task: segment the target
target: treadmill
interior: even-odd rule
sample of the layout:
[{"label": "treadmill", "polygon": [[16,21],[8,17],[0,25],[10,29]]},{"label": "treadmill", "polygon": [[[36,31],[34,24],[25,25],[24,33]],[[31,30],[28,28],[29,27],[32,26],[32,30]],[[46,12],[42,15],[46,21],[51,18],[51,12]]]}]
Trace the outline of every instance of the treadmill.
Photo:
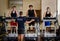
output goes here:
[{"label": "treadmill", "polygon": [[[42,32],[44,36],[43,37],[45,41],[55,41],[56,35],[56,29],[58,25],[57,26],[57,22],[56,17],[51,18],[53,17],[51,17],[47,17],[49,18],[44,18],[43,21],[43,27]],[[45,22],[48,22],[46,21],[51,22],[49,24],[45,25]],[[44,29],[44,33],[43,31]],[[53,22],[53,23],[52,24],[52,22]]]},{"label": "treadmill", "polygon": [[[14,33],[12,33],[10,29],[12,27],[8,24],[10,24],[12,18],[11,17],[6,17],[5,20],[5,25],[6,31],[7,35],[6,33],[7,40],[5,41],[18,41],[17,38],[18,40],[17,36],[18,38],[18,32]],[[18,28],[16,26],[16,31],[18,31]],[[15,20],[17,18],[13,18]]]},{"label": "treadmill", "polygon": [[35,19],[35,25],[33,26],[34,25],[28,26],[30,25],[25,24],[25,41],[37,41],[38,39],[39,34],[40,36],[40,29],[39,18],[34,17],[34,18],[29,17],[26,19],[32,18],[30,19]]}]

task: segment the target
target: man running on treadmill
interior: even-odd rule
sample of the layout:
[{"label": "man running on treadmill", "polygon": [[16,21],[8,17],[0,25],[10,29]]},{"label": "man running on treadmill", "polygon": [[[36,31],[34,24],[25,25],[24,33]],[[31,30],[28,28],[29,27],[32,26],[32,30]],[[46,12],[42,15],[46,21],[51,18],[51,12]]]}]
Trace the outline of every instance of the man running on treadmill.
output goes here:
[{"label": "man running on treadmill", "polygon": [[[50,12],[50,7],[48,7],[47,6],[46,11],[44,15],[44,17],[49,18],[49,17],[53,17],[51,11]],[[47,30],[47,32],[51,30],[51,28],[49,27],[45,30]],[[45,21],[45,24],[48,22],[50,23],[50,26],[52,22],[51,21]]]},{"label": "man running on treadmill", "polygon": [[21,11],[20,13],[20,17],[17,18],[16,21],[18,24],[18,41],[24,41],[24,32],[25,30],[24,23],[30,23],[35,20],[33,19],[30,21],[26,21],[26,18],[21,15],[23,15]]},{"label": "man running on treadmill", "polygon": [[[27,17],[32,17],[28,20],[30,20],[34,17],[37,17],[36,11],[33,9],[33,5],[29,5],[29,10],[27,12]],[[33,22],[29,24],[30,26],[35,24],[35,22]]]}]

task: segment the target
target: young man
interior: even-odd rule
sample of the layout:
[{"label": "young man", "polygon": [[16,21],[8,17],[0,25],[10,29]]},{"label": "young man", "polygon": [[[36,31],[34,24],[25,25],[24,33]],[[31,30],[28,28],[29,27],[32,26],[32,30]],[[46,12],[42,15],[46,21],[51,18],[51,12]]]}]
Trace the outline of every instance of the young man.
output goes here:
[{"label": "young man", "polygon": [[50,10],[50,7],[48,7],[47,6],[46,11],[44,15],[44,17],[52,17],[52,14]]},{"label": "young man", "polygon": [[9,12],[11,18],[12,17],[13,18],[17,17],[18,13],[17,14],[16,6],[13,6]]},{"label": "young man", "polygon": [[18,41],[23,41],[24,39],[24,32],[25,30],[24,23],[30,23],[35,20],[33,19],[30,21],[26,21],[26,18],[22,16],[22,12],[20,12],[20,17],[17,18],[16,21],[18,24]]},{"label": "young man", "polygon": [[[36,11],[33,9],[33,5],[29,5],[29,8],[27,12],[27,17],[31,17],[31,18],[29,18],[29,22],[32,18],[33,19],[33,17],[37,17]],[[34,25],[35,25],[35,21],[34,21],[30,23],[29,26]]]},{"label": "young man", "polygon": [[29,5],[29,10],[27,12],[27,16],[30,17],[37,17],[36,11],[33,9],[33,5]]}]

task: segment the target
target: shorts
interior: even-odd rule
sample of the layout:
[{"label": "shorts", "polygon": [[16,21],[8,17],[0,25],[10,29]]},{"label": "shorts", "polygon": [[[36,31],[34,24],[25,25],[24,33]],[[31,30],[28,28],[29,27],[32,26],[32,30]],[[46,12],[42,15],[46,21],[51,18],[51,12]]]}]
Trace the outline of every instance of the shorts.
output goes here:
[{"label": "shorts", "polygon": [[49,21],[45,21],[45,26],[50,26],[51,24],[51,22]]},{"label": "shorts", "polygon": [[[29,26],[33,25],[34,26],[35,25],[35,21],[34,21],[30,23],[29,22]],[[26,21],[32,21],[30,20],[35,18],[30,18]]]},{"label": "shorts", "polygon": [[34,26],[35,25],[35,21],[34,21],[30,23],[29,22],[29,26],[33,25]]},{"label": "shorts", "polygon": [[12,27],[12,33],[15,32],[16,32],[16,27]]},{"label": "shorts", "polygon": [[18,34],[24,34],[25,30],[24,28],[18,28]]},{"label": "shorts", "polygon": [[17,27],[12,27],[12,29],[15,29]]}]

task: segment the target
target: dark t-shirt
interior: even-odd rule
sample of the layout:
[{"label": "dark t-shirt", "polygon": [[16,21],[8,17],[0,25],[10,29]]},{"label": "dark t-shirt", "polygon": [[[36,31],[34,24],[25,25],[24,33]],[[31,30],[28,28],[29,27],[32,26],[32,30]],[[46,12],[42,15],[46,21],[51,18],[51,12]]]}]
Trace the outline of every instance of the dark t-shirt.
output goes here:
[{"label": "dark t-shirt", "polygon": [[51,13],[49,11],[49,14],[47,14],[48,11],[47,11],[45,17],[51,17]]},{"label": "dark t-shirt", "polygon": [[24,24],[26,20],[26,17],[18,17],[16,20],[17,23],[18,21],[18,28],[24,28]]},{"label": "dark t-shirt", "polygon": [[31,17],[35,17],[34,10],[28,10],[28,16]]},{"label": "dark t-shirt", "polygon": [[12,10],[11,14],[11,18],[12,16],[13,18],[18,16],[17,15],[16,10],[14,14]]}]

